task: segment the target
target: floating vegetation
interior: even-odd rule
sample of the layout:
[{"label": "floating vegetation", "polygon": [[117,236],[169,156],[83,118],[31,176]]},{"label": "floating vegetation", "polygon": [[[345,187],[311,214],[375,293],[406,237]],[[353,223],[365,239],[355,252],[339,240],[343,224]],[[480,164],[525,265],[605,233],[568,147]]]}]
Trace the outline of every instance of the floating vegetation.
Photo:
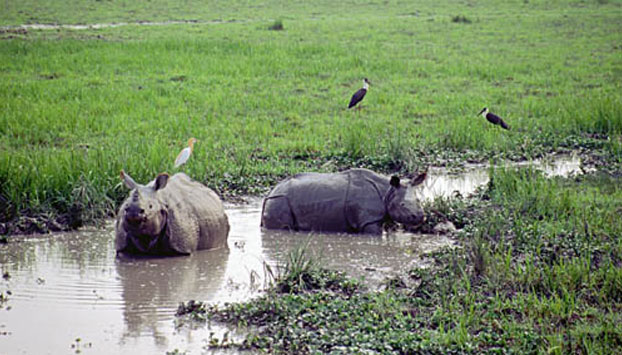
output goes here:
[{"label": "floating vegetation", "polygon": [[615,178],[590,175],[577,178],[548,178],[534,168],[497,170],[493,184],[472,199],[456,196],[432,204],[446,219],[463,227],[458,236],[461,248],[448,248],[428,254],[432,267],[425,269],[412,269],[406,278],[390,277],[381,291],[344,292],[337,289],[308,287],[309,283],[303,282],[310,273],[327,279],[322,283],[327,286],[332,278],[329,273],[317,273],[316,262],[301,249],[293,250],[287,258],[289,265],[278,283],[265,295],[245,303],[200,307],[204,318],[239,326],[252,326],[248,335],[241,341],[210,341],[211,347],[255,349],[271,353],[360,352],[434,353],[463,352],[494,353],[501,349],[518,353],[547,352],[557,348],[563,353],[583,352],[588,348],[600,353],[611,353],[622,345],[622,320],[619,310],[622,304],[622,252],[620,248],[622,229],[616,214],[622,209],[622,192]]}]

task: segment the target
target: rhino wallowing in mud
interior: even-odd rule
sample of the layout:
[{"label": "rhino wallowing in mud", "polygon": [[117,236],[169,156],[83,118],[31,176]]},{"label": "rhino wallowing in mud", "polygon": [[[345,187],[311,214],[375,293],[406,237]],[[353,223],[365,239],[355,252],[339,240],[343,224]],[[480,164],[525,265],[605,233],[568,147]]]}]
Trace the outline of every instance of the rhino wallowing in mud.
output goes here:
[{"label": "rhino wallowing in mud", "polygon": [[197,250],[206,249],[214,249],[226,247],[230,227],[221,201],[215,192],[182,173],[175,174],[171,177],[167,174],[161,174],[147,185],[138,184],[127,174],[122,171],[121,177],[125,185],[132,190],[129,196],[119,209],[115,226],[117,252],[134,254],[169,255],[189,254]]},{"label": "rhino wallowing in mud", "polygon": [[384,222],[393,221],[412,227],[421,224],[424,220],[424,212],[414,192],[414,186],[421,184],[427,175],[424,173],[405,183],[396,176],[388,177],[366,169],[352,169],[338,173],[301,173],[280,182],[264,200],[261,218],[261,226],[268,229],[285,229],[307,231],[336,232],[382,234]]}]

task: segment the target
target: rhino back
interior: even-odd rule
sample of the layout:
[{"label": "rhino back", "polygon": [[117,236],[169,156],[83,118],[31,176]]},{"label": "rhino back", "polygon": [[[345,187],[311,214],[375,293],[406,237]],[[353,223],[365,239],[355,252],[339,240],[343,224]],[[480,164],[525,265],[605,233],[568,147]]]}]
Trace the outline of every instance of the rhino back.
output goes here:
[{"label": "rhino back", "polygon": [[222,203],[217,194],[205,186],[191,179],[183,173],[178,173],[171,177],[165,189],[161,191],[161,197],[168,207],[167,231],[170,247],[178,252],[186,254],[199,249],[213,249],[226,246],[226,242],[229,229],[229,223]]},{"label": "rhino back", "polygon": [[270,193],[264,201],[264,207],[262,213],[262,225],[268,228],[289,228],[297,230],[313,230],[318,231],[379,233],[386,214],[383,197],[390,185],[388,177],[366,169],[352,169],[347,171],[336,173],[304,173],[298,174],[279,183]]},{"label": "rhino back", "polygon": [[342,174],[303,173],[296,175],[277,186],[270,196],[282,195],[287,197],[291,212],[294,217],[296,225],[293,229],[324,231],[334,231],[338,232],[347,231],[348,227],[344,214],[344,203],[346,195],[347,180]]}]

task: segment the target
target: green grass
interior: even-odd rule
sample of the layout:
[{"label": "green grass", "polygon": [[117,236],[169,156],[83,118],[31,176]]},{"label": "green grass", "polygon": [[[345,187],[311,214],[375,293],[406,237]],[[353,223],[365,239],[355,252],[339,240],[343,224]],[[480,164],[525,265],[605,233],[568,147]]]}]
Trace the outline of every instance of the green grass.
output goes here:
[{"label": "green grass", "polygon": [[[0,223],[13,223],[25,214],[77,224],[110,215],[126,193],[118,184],[118,173],[122,168],[143,183],[165,170],[173,173],[172,161],[191,135],[199,140],[190,162],[183,170],[225,196],[242,193],[258,194],[286,175],[305,170],[333,169],[337,167],[367,166],[380,170],[410,170],[421,165],[499,157],[523,159],[565,149],[586,148],[608,166],[622,162],[622,121],[620,21],[621,1],[490,2],[478,3],[445,1],[416,3],[323,2],[288,4],[272,1],[256,5],[239,2],[109,2],[6,1],[0,16],[0,24],[13,25],[38,22],[63,24],[135,21],[194,20],[203,22],[157,26],[129,26],[87,30],[1,30],[0,39]],[[344,110],[351,94],[360,87],[363,77],[369,77],[373,84],[359,114]],[[514,130],[503,133],[475,114],[485,105],[506,118]],[[452,21],[457,15],[472,22]],[[280,23],[284,30],[268,29]]]},{"label": "green grass", "polygon": [[238,347],[264,350],[271,353],[316,352],[355,353],[359,352],[400,353],[430,352],[435,353],[617,353],[622,347],[622,227],[618,220],[622,207],[622,190],[617,180],[605,175],[586,176],[579,179],[547,179],[534,170],[499,171],[492,184],[480,197],[438,201],[437,207],[458,224],[465,215],[470,219],[459,234],[460,248],[443,250],[428,256],[435,262],[431,269],[416,269],[409,272],[410,285],[395,279],[386,290],[367,292],[357,288],[355,293],[317,287],[302,293],[275,288],[264,296],[246,303],[204,307],[201,313],[202,319],[211,319],[249,328],[249,335],[240,343],[212,341],[212,346]]},{"label": "green grass", "polygon": [[[497,172],[488,189],[472,200],[439,200],[429,207],[430,223],[447,217],[463,229],[459,237],[462,248],[434,253],[435,268],[411,271],[409,284],[393,279],[386,291],[366,292],[334,272],[323,270],[301,251],[294,255],[275,287],[283,293],[271,293],[252,302],[216,308],[194,303],[179,308],[192,314],[243,325],[260,325],[240,346],[276,352],[375,352],[614,353],[622,348],[621,293],[622,228],[620,223],[622,158],[622,62],[620,35],[622,1],[616,0],[428,1],[265,2],[223,1],[4,1],[0,6],[0,27],[0,234],[72,228],[110,216],[126,194],[117,175],[122,168],[142,183],[163,171],[174,172],[173,160],[190,136],[199,139],[189,163],[181,169],[226,197],[237,194],[258,194],[286,175],[305,170],[329,170],[360,165],[383,171],[411,171],[423,165],[445,165],[502,158],[518,160],[576,148],[601,172],[576,179],[547,179],[531,170]],[[130,22],[116,28],[40,30],[14,26],[29,23],[88,24]],[[360,113],[346,111],[344,107],[365,76],[373,82]],[[484,105],[505,118],[513,130],[502,132],[475,115]],[[165,22],[171,20],[187,23],[140,27],[136,21]],[[210,345],[224,344],[216,339],[208,339]]]}]

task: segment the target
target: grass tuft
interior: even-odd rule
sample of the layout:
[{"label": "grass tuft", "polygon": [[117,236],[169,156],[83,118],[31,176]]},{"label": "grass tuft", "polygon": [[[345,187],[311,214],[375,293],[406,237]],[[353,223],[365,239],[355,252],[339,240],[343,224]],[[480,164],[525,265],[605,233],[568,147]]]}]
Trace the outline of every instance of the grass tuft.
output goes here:
[{"label": "grass tuft", "polygon": [[307,292],[315,290],[331,290],[349,294],[357,290],[358,286],[356,282],[349,280],[341,273],[325,269],[321,265],[321,257],[310,255],[308,249],[310,238],[304,243],[298,245],[287,253],[285,262],[274,270],[269,265],[265,265],[267,277],[273,280],[274,290],[279,293],[295,293]]},{"label": "grass tuft", "polygon": [[452,18],[452,22],[456,23],[460,23],[469,24],[472,22],[470,19],[465,16],[461,15],[457,15],[453,17]]},{"label": "grass tuft", "polygon": [[[298,293],[270,293],[261,299],[209,310],[210,317],[220,321],[257,326],[258,331],[248,335],[244,342],[226,345],[278,353],[295,352],[371,352],[496,353],[501,349],[509,353],[582,352],[613,353],[620,347],[622,336],[621,318],[622,296],[622,230],[616,213],[622,209],[622,192],[616,179],[608,176],[591,175],[580,178],[548,178],[530,169],[496,170],[497,174],[485,200],[478,195],[468,199],[457,196],[433,203],[447,218],[458,225],[464,216],[469,216],[458,237],[463,248],[445,249],[428,255],[434,267],[412,270],[409,274],[412,282],[408,283],[399,278],[388,279],[384,290],[353,293],[335,293],[327,289]],[[290,254],[291,271],[313,269],[301,249]],[[290,283],[299,284],[300,277],[295,275]]]},{"label": "grass tuft", "polygon": [[276,19],[273,24],[271,24],[268,28],[268,30],[277,31],[283,31],[284,29],[283,21],[280,19]]}]

